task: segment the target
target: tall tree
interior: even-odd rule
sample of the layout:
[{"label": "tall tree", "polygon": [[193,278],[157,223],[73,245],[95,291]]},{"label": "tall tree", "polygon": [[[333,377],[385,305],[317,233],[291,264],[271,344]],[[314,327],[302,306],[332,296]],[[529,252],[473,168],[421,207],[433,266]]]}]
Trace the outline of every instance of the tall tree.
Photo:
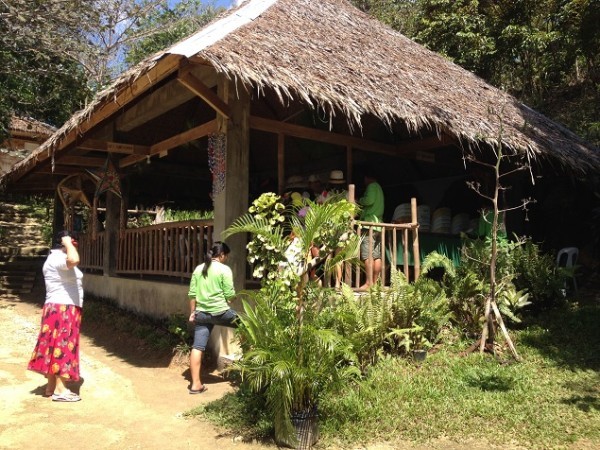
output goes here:
[{"label": "tall tree", "polygon": [[199,0],[183,0],[171,7],[167,5],[155,9],[138,22],[136,31],[139,37],[127,45],[127,54],[124,61],[129,65],[134,65],[153,53],[163,50],[178,41],[195,32],[214,18],[222,9],[209,4],[205,5]]},{"label": "tall tree", "polygon": [[[177,2],[162,0],[0,0],[0,140],[7,135],[7,126],[12,114],[28,116],[59,126],[76,110],[83,106],[85,99],[109,83],[130,64],[134,64],[148,54],[161,49],[193,31],[213,17],[218,10],[212,6],[203,6],[199,0],[181,0]],[[128,50],[133,53],[127,58]]]},{"label": "tall tree", "polygon": [[0,0],[0,142],[7,136],[9,123],[11,115],[30,116],[53,125],[61,125],[72,112],[81,106],[87,94],[85,74],[81,70],[77,63],[64,54],[67,49],[79,46],[78,36],[82,17],[87,17],[87,10],[81,0]]}]

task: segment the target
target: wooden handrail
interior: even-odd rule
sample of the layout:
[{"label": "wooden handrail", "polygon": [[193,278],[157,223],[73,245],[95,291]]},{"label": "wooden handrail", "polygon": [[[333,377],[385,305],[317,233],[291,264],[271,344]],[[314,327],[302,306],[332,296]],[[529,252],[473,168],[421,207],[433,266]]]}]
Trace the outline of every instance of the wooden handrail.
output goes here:
[{"label": "wooden handrail", "polygon": [[[118,239],[118,245],[116,273],[132,275],[147,275],[186,278],[190,278],[193,271],[204,259],[204,255],[213,243],[214,222],[210,220],[188,220],[177,222],[169,222],[137,228],[126,229],[121,232]],[[99,232],[96,239],[92,239],[91,233],[81,234],[79,251],[81,260],[80,267],[84,269],[103,270],[104,266],[104,244],[105,232]]]}]

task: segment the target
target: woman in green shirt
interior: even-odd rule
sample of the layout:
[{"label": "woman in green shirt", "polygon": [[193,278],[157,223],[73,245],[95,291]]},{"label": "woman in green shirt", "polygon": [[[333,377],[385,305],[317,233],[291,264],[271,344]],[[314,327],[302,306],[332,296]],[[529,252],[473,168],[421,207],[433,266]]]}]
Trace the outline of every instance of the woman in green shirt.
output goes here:
[{"label": "woman in green shirt", "polygon": [[231,250],[224,242],[215,242],[211,250],[205,257],[204,263],[196,267],[192,275],[188,296],[190,305],[190,312],[189,321],[195,324],[193,347],[190,356],[190,367],[192,383],[189,389],[189,394],[198,394],[207,390],[206,386],[201,383],[200,374],[202,356],[204,352],[214,325],[237,327],[237,313],[229,307],[228,303],[235,295],[232,272],[230,268],[224,264]]}]

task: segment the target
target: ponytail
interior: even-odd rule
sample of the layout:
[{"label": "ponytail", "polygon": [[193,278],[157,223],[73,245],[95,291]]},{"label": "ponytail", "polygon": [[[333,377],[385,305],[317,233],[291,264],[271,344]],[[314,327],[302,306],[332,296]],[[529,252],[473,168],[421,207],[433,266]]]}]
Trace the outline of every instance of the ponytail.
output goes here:
[{"label": "ponytail", "polygon": [[204,266],[202,272],[203,277],[206,278],[208,274],[208,271],[213,259],[218,257],[221,255],[226,255],[230,253],[230,249],[228,245],[220,241],[215,241],[210,251],[207,252],[204,257]]}]

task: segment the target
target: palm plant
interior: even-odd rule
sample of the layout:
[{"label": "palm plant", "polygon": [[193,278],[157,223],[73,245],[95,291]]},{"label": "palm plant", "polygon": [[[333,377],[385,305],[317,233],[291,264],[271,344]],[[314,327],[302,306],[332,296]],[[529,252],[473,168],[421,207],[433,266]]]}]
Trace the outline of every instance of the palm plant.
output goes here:
[{"label": "palm plant", "polygon": [[251,294],[251,301],[243,301],[243,311],[238,329],[244,356],[229,369],[240,374],[243,381],[253,392],[263,395],[273,421],[276,441],[282,445],[296,447],[298,443],[291,416],[299,412],[314,412],[321,396],[342,386],[350,380],[360,375],[351,343],[333,330],[319,327],[318,315],[310,315],[311,320],[306,320],[301,327],[296,318],[294,308],[286,308],[279,289],[265,287],[259,291]]},{"label": "palm plant", "polygon": [[250,233],[253,239],[247,244],[249,262],[254,265],[254,276],[261,279],[262,288],[245,300],[238,330],[244,356],[230,368],[240,373],[242,380],[252,391],[265,396],[267,407],[273,419],[276,439],[280,444],[295,446],[298,440],[291,420],[294,413],[314,410],[320,396],[334,389],[344,381],[360,373],[355,364],[356,357],[348,340],[335,331],[325,326],[320,315],[323,299],[315,285],[309,278],[309,273],[317,265],[323,262],[326,273],[333,273],[336,264],[346,261],[355,263],[359,242],[358,237],[350,232],[352,219],[356,211],[355,206],[344,199],[320,204],[306,201],[304,205],[306,213],[302,219],[297,213],[299,208],[285,208],[277,195],[269,193],[261,196],[251,206],[248,213],[237,219],[224,233],[224,238],[237,233]]}]

